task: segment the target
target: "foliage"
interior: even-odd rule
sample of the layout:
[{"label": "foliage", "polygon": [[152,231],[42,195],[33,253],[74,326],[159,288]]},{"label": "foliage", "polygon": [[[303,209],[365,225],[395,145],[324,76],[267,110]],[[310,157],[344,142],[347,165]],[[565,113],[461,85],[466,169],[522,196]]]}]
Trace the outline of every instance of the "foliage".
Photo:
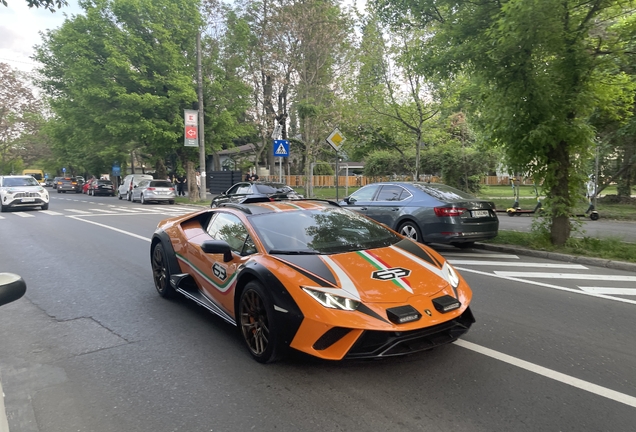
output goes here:
[{"label": "foliage", "polygon": [[615,77],[611,64],[623,34],[616,27],[611,32],[611,17],[634,8],[632,2],[597,0],[582,3],[545,0],[473,3],[450,0],[376,0],[383,17],[398,26],[408,23],[425,27],[434,35],[420,47],[419,56],[413,58],[422,69],[438,71],[449,76],[458,71],[467,71],[478,84],[481,90],[480,113],[489,130],[490,140],[504,152],[508,166],[514,170],[527,171],[543,179],[551,220],[551,239],[555,244],[564,245],[570,233],[568,216],[582,179],[581,163],[587,159],[593,146],[594,131],[589,121],[594,109],[613,103],[619,113],[621,101],[602,97],[605,90],[600,84],[599,77]]},{"label": "foliage", "polygon": [[403,153],[398,153],[387,150],[377,150],[368,155],[365,160],[364,175],[369,176],[406,175],[412,175],[415,165],[415,151],[408,151]]},{"label": "foliage", "polygon": [[313,175],[334,175],[335,173],[334,169],[332,167],[329,163],[325,162],[319,162],[314,165]]},{"label": "foliage", "polygon": [[[26,0],[27,4],[29,8],[42,8],[49,11],[54,12],[58,9],[60,9],[64,6],[68,6],[68,2],[65,0]],[[0,1],[4,6],[8,6],[7,0],[0,0]]]},{"label": "foliage", "polygon": [[[199,20],[196,3],[183,1],[121,0],[84,0],[80,2],[86,14],[70,17],[60,28],[46,33],[43,44],[36,47],[36,59],[42,63],[40,84],[50,99],[56,125],[51,126],[58,150],[64,149],[61,155],[77,166],[90,166],[92,155],[99,154],[109,159],[104,164],[109,167],[114,161],[124,161],[131,150],[140,149],[151,158],[163,158],[174,149],[182,147],[183,127],[183,108],[189,108],[196,97],[193,84],[194,68],[194,43]],[[83,145],[83,152],[75,148]]]},{"label": "foliage", "polygon": [[0,173],[19,172],[23,165],[29,166],[37,160],[48,156],[47,137],[40,133],[41,126],[44,122],[42,115],[44,105],[41,100],[37,98],[28,82],[28,78],[18,71],[13,69],[5,63],[0,63],[0,103]]}]

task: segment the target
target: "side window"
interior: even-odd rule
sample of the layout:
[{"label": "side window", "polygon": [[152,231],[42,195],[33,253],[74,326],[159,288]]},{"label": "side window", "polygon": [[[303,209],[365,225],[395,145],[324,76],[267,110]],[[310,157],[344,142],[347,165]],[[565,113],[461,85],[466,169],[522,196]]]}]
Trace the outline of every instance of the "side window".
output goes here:
[{"label": "side window", "polygon": [[138,187],[140,188],[147,187],[147,186],[149,182],[148,180],[143,180],[138,183]]},{"label": "side window", "polygon": [[376,198],[376,201],[399,201],[408,198],[410,195],[410,193],[399,186],[395,185],[384,185],[381,189]]},{"label": "side window", "polygon": [[251,190],[251,185],[247,184],[245,185],[241,185],[238,189],[237,194],[249,194]]},{"label": "side window", "polygon": [[241,184],[237,184],[230,188],[226,193],[228,195],[233,195],[239,193],[237,192],[241,186]]},{"label": "side window", "polygon": [[208,226],[207,231],[211,238],[218,240],[223,240],[227,242],[235,253],[242,255],[247,255],[256,252],[256,248],[253,242],[249,236],[247,230],[239,218],[233,215],[225,213],[217,213],[212,219]]},{"label": "side window", "polygon": [[373,197],[379,186],[377,185],[370,185],[362,188],[352,194],[350,198],[356,201],[371,201]]}]

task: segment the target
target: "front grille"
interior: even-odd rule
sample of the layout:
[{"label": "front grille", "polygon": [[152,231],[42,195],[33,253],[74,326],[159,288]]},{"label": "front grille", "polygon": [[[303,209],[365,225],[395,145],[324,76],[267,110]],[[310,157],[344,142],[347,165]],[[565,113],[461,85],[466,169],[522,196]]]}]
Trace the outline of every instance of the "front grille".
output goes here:
[{"label": "front grille", "polygon": [[39,193],[35,192],[18,192],[20,193],[16,193],[14,197],[17,198],[24,198],[29,197],[38,198],[40,197]]},{"label": "front grille", "polygon": [[429,349],[452,342],[468,331],[469,327],[476,321],[468,307],[462,315],[450,321],[422,329],[401,332],[373,331],[365,331],[347,354],[345,358],[369,358],[386,357],[409,354]]}]

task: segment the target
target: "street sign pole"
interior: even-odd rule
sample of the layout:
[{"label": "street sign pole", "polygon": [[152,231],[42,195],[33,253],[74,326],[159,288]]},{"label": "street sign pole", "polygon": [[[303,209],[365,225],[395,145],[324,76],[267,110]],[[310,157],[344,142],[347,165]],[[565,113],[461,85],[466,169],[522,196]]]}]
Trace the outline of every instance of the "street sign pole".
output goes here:
[{"label": "street sign pole", "polygon": [[336,174],[335,178],[336,182],[336,199],[338,202],[339,194],[339,151],[342,145],[346,139],[340,131],[336,127],[326,139],[327,143],[335,150],[336,154]]}]

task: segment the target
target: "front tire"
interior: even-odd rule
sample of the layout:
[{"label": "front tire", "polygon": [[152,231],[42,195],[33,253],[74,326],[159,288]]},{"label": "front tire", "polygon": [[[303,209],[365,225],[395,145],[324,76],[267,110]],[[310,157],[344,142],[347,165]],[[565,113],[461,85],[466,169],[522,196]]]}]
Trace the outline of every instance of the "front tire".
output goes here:
[{"label": "front tire", "polygon": [[252,281],[247,283],[240,296],[238,312],[240,332],[251,355],[255,360],[261,363],[270,363],[279,359],[282,355],[283,350],[278,339],[274,317],[274,309],[268,294],[260,283],[255,281]]},{"label": "front tire", "polygon": [[161,297],[168,298],[174,297],[176,292],[170,283],[170,271],[168,265],[167,255],[162,244],[158,242],[154,247],[152,254],[151,264],[152,268],[154,284],[157,291]]},{"label": "front tire", "polygon": [[421,232],[419,228],[413,221],[408,221],[401,224],[397,231],[402,235],[413,240],[417,242],[422,242],[422,236]]},{"label": "front tire", "polygon": [[41,210],[48,210],[49,208],[49,203],[45,203],[47,204],[43,204],[41,207]]},{"label": "front tire", "polygon": [[122,200],[123,199],[121,193],[117,193],[119,201],[120,200]]}]

